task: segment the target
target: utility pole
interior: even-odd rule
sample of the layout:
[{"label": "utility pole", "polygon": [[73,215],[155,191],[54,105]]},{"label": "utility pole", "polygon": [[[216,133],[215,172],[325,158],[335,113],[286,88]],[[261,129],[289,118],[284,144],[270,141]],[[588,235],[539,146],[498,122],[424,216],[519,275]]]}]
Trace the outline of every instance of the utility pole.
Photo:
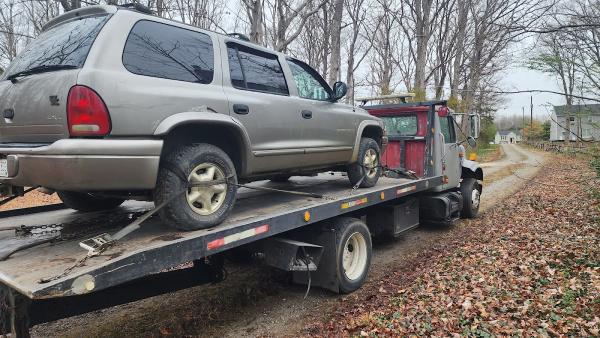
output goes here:
[{"label": "utility pole", "polygon": [[530,134],[533,130],[533,99],[531,95],[530,97],[530,115],[531,113],[530,120]]},{"label": "utility pole", "polygon": [[525,125],[525,108],[526,107],[522,106],[522,131],[521,131],[523,135],[523,133]]}]

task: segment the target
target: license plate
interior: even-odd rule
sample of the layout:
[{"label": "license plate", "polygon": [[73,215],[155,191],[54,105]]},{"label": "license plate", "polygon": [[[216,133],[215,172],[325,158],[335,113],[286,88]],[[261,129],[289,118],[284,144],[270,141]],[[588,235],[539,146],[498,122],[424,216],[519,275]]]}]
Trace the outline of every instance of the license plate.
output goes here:
[{"label": "license plate", "polygon": [[0,177],[8,177],[8,164],[7,159],[0,159]]}]

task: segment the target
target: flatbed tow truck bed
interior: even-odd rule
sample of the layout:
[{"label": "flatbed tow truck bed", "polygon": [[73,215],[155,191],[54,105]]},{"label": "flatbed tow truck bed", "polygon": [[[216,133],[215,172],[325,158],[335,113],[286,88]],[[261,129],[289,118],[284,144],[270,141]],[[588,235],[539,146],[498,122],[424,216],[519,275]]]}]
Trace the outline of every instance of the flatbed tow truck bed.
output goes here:
[{"label": "flatbed tow truck bed", "polygon": [[[103,233],[114,233],[153,207],[152,203],[130,202],[111,212],[81,213],[66,209],[4,217],[0,212],[0,246],[15,240],[15,227],[26,226],[60,225],[62,239],[16,252],[4,261],[0,261],[0,282],[5,301],[4,322],[13,323],[4,329],[20,336],[27,336],[29,327],[36,324],[208,282],[216,279],[209,265],[201,264],[205,258],[236,247],[340,216],[358,214],[366,208],[393,203],[399,198],[419,193],[442,184],[442,176],[417,179],[381,178],[375,187],[351,191],[347,178],[339,174],[322,174],[315,177],[295,177],[285,184],[266,181],[256,182],[250,185],[321,194],[326,198],[309,197],[283,193],[240,189],[234,210],[225,222],[213,228],[189,232],[177,231],[161,223],[159,217],[152,217],[142,224],[141,228],[117,242],[99,255],[84,259],[88,253],[79,246],[79,242]],[[201,262],[199,268],[186,275],[179,267],[191,262]]]}]

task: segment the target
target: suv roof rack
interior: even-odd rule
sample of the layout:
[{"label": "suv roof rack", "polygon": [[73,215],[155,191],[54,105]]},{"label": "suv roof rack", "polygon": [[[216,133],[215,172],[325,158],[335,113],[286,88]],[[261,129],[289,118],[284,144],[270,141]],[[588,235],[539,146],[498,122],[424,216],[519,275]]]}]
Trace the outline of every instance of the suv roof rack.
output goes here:
[{"label": "suv roof rack", "polygon": [[152,15],[154,14],[152,10],[148,7],[139,3],[124,3],[126,4],[117,5],[117,7],[128,8],[132,9],[139,12]]},{"label": "suv roof rack", "polygon": [[248,36],[242,33],[241,33],[233,32],[235,33],[231,33],[227,34],[227,36],[235,38],[243,41],[250,42],[252,42],[251,41]]},{"label": "suv roof rack", "polygon": [[356,100],[354,101],[361,102],[361,105],[366,105],[367,102],[372,101],[382,101],[396,99],[401,99],[399,100],[403,103],[407,103],[407,98],[414,98],[416,94],[412,93],[396,93],[398,94],[381,95],[377,96],[365,97],[361,97],[354,99]]}]

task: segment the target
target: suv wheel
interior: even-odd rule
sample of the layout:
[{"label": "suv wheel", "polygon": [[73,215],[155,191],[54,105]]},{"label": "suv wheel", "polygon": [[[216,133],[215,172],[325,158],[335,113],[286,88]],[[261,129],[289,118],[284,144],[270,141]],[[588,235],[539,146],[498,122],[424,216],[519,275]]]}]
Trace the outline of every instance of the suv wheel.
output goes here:
[{"label": "suv wheel", "polygon": [[[228,155],[218,147],[208,144],[194,144],[179,147],[164,158],[159,172],[157,184],[154,194],[155,205],[160,205],[173,198],[160,212],[161,217],[166,224],[181,230],[194,230],[212,227],[222,222],[228,215],[235,203],[237,188],[237,179],[234,165]],[[198,183],[207,185],[186,187],[190,183]],[[223,183],[210,184],[215,181],[219,181]],[[173,197],[174,193],[181,196]],[[227,185],[226,181],[233,183]]]},{"label": "suv wheel", "polygon": [[360,142],[357,162],[349,165],[347,169],[348,178],[353,187],[360,182],[359,187],[372,187],[377,183],[382,171],[380,163],[380,149],[378,144],[374,139],[363,137]]},{"label": "suv wheel", "polygon": [[105,197],[94,195],[90,193],[66,191],[58,191],[57,194],[64,204],[69,208],[84,212],[98,211],[114,209],[123,203],[126,200],[117,198]]}]

